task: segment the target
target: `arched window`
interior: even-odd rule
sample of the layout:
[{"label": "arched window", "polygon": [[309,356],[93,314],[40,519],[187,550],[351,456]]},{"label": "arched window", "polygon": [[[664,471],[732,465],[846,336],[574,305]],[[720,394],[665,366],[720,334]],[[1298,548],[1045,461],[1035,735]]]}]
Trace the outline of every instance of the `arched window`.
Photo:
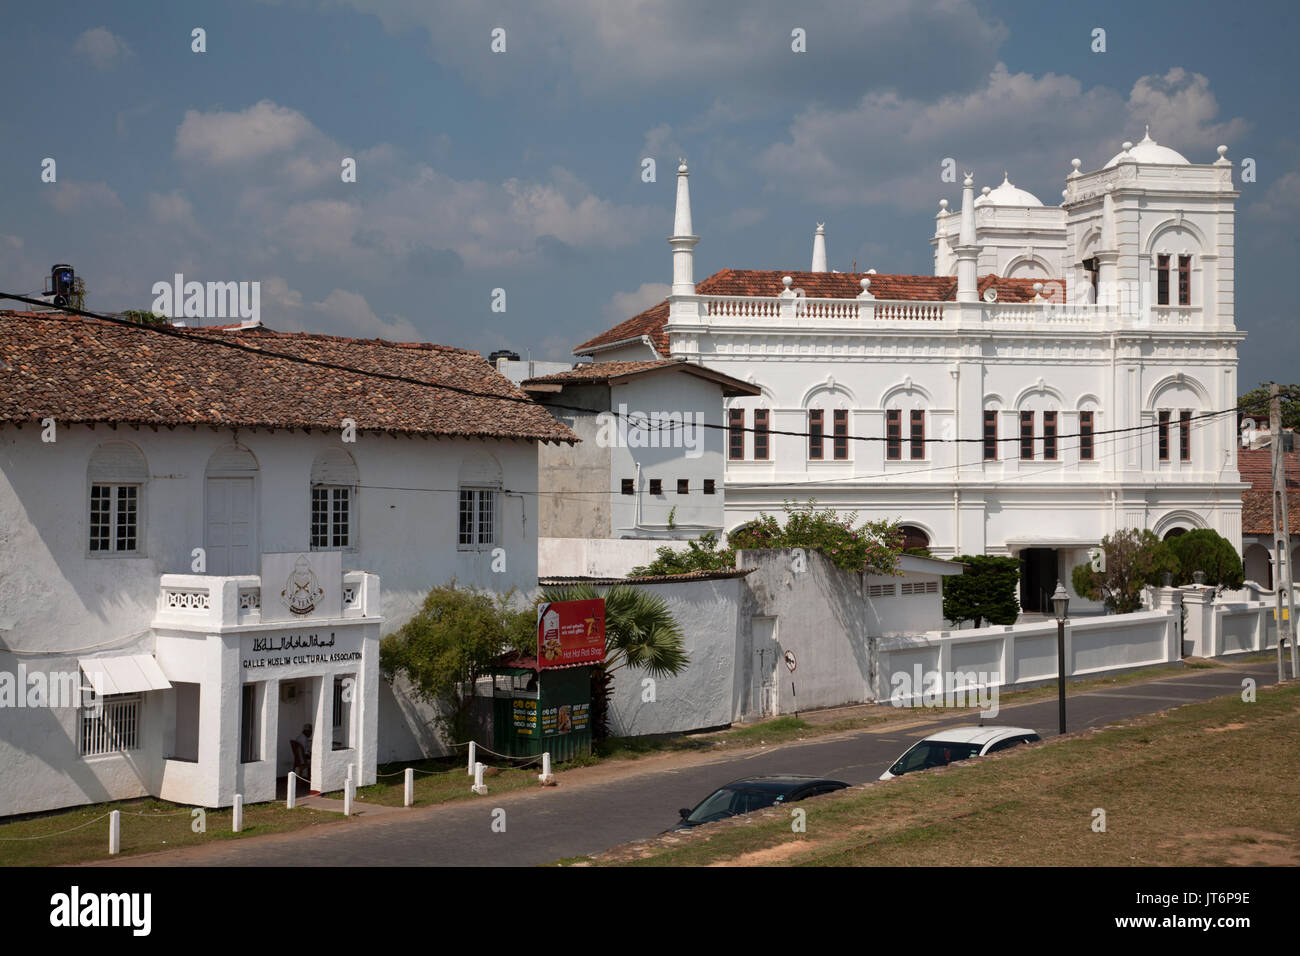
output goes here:
[{"label": "arched window", "polygon": [[343,448],[331,448],[318,455],[312,465],[310,489],[311,502],[310,545],[311,550],[333,550],[356,549],[356,502],[359,479],[356,465],[351,455]]},{"label": "arched window", "polygon": [[143,454],[128,441],[108,441],[98,446],[92,453],[88,467],[89,501],[89,529],[88,550],[95,555],[140,555],[143,551],[143,491],[147,481],[148,471]]},{"label": "arched window", "polygon": [[1186,533],[1188,529],[1181,527],[1172,527],[1164,534],[1164,540],[1169,540],[1180,536]]},{"label": "arched window", "polygon": [[480,550],[494,548],[499,542],[499,500],[502,486],[501,467],[491,455],[485,452],[470,451],[462,462],[458,483],[459,496],[457,548],[463,550]]},{"label": "arched window", "polygon": [[903,536],[902,549],[905,553],[919,550],[928,552],[930,544],[930,536],[922,529],[913,525],[900,525],[899,529]]}]

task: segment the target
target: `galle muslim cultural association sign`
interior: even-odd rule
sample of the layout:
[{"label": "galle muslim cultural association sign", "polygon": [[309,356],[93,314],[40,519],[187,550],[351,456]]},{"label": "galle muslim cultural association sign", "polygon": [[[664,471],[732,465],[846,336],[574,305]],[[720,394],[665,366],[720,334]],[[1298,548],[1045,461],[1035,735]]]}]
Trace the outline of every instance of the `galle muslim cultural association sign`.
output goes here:
[{"label": "galle muslim cultural association sign", "polygon": [[605,603],[603,598],[589,600],[543,603],[538,606],[538,669],[601,663],[605,657]]}]

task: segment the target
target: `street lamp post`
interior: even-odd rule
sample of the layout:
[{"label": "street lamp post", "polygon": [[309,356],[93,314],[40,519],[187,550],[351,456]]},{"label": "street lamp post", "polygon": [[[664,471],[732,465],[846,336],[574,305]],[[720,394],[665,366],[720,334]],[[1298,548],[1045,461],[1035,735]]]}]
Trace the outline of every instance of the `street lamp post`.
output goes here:
[{"label": "street lamp post", "polygon": [[1063,736],[1066,732],[1065,667],[1065,624],[1068,612],[1069,596],[1058,579],[1055,591],[1051,598],[1058,626],[1058,690],[1059,734]]}]

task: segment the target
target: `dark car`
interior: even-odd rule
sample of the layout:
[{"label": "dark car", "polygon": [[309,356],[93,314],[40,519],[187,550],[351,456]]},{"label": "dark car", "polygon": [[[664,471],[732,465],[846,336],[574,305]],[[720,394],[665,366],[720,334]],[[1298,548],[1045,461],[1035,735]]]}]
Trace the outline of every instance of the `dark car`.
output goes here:
[{"label": "dark car", "polygon": [[791,803],[813,796],[847,788],[849,784],[840,781],[801,775],[773,775],[748,777],[729,783],[713,793],[693,809],[684,808],[679,811],[681,819],[671,830],[687,830],[701,824],[784,803]]}]

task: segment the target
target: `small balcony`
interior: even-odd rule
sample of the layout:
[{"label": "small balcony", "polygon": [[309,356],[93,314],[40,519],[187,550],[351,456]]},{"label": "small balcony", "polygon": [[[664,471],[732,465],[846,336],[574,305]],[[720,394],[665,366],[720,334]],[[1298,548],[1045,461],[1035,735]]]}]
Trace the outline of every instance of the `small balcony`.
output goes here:
[{"label": "small balcony", "polygon": [[[161,579],[154,625],[164,627],[171,625],[190,629],[197,626],[218,629],[240,626],[262,625],[262,585],[259,575],[221,576],[186,574],[164,574]],[[342,598],[342,618],[376,618],[380,616],[377,575],[361,571],[343,571]]]}]

